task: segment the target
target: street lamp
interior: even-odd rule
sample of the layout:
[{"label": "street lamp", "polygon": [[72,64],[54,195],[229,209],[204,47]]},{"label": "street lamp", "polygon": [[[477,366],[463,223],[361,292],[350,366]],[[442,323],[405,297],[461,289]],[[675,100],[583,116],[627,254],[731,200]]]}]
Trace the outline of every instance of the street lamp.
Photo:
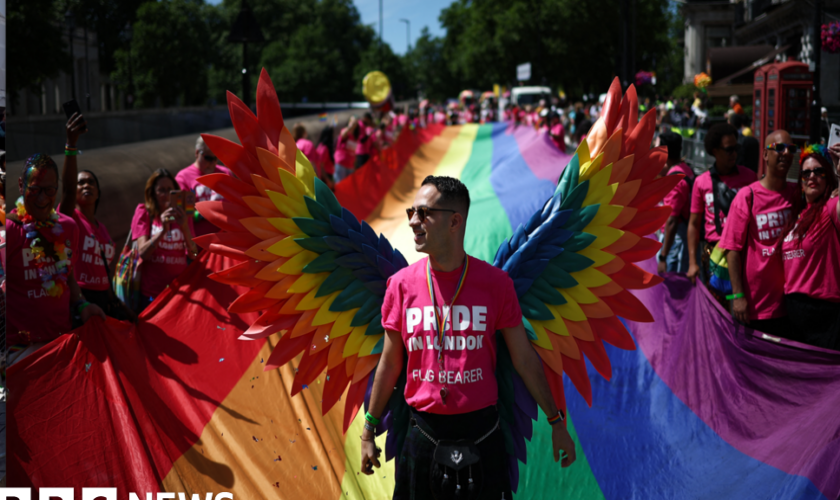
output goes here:
[{"label": "street lamp", "polygon": [[411,50],[410,39],[410,21],[406,19],[400,19],[400,22],[402,22],[406,23],[407,31],[407,47],[406,52],[408,52]]},{"label": "street lamp", "polygon": [[128,57],[128,69],[129,83],[125,100],[126,100],[126,108],[132,108],[134,100],[133,92],[134,94],[133,73],[131,54],[131,43],[133,35],[133,29],[130,23],[127,23],[123,31],[123,35],[128,47],[127,51]]},{"label": "street lamp", "polygon": [[69,41],[71,60],[72,67],[71,70],[71,94],[73,99],[76,99],[75,70],[74,43],[74,38],[75,20],[72,11],[68,9],[65,14],[65,20],[69,35]]},{"label": "street lamp", "polygon": [[234,43],[243,43],[242,88],[242,98],[244,103],[250,107],[251,98],[250,85],[250,75],[248,74],[247,45],[249,42],[254,43],[259,43],[265,40],[258,23],[246,0],[242,0],[240,11],[236,19],[232,25],[228,41]]}]

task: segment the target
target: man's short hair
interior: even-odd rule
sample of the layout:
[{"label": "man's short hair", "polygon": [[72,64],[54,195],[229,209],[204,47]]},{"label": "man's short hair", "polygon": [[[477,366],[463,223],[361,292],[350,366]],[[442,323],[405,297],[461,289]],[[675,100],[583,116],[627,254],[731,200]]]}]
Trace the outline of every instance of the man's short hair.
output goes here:
[{"label": "man's short hair", "polygon": [[201,136],[199,136],[196,141],[195,150],[195,151],[199,151],[206,152],[208,149],[205,142]]},{"label": "man's short hair", "polygon": [[736,102],[739,102],[739,96],[737,95],[731,95],[730,98],[730,100],[732,100]]},{"label": "man's short hair", "polygon": [[659,134],[660,146],[666,146],[668,150],[668,159],[674,161],[680,161],[681,157],[682,141],[682,137],[678,134],[670,131]]},{"label": "man's short hair", "polygon": [[713,155],[714,149],[720,148],[723,137],[731,135],[737,137],[738,136],[737,131],[733,126],[727,123],[718,123],[712,126],[711,126],[704,140],[704,148],[708,155]]},{"label": "man's short hair", "polygon": [[422,181],[421,187],[429,184],[434,185],[441,194],[440,200],[443,205],[458,210],[466,218],[468,215],[470,203],[470,196],[467,188],[460,180],[446,176],[437,176],[429,175]]}]

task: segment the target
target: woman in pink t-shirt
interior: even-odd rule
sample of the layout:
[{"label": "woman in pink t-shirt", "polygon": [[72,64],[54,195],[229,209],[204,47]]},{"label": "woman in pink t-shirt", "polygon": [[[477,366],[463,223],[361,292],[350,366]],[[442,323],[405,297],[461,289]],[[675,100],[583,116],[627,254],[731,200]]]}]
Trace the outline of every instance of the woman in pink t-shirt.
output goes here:
[{"label": "woman in pink t-shirt", "polygon": [[333,177],[335,169],[333,159],[334,143],[333,136],[334,128],[328,124],[322,130],[319,137],[317,146],[313,152],[313,156],[310,160],[320,179],[331,189],[334,187]]},{"label": "woman in pink t-shirt", "polygon": [[789,226],[795,224],[781,243],[785,275],[785,301],[793,330],[798,333],[798,340],[821,347],[840,350],[840,205],[837,197],[830,197],[838,185],[825,145],[812,145],[805,148],[800,158],[801,164],[800,176],[802,191],[807,205],[802,212],[793,218]]},{"label": "woman in pink t-shirt", "polygon": [[[87,300],[99,306],[109,316],[122,320],[133,319],[133,314],[124,307],[111,290],[109,266],[115,256],[115,246],[106,227],[96,218],[101,192],[98,179],[92,171],[86,170],[77,173],[77,156],[66,156],[63,169],[62,202],[59,206],[59,212],[72,218],[79,228],[79,245],[74,266],[74,275]],[[67,145],[75,144],[77,139],[68,128]]]},{"label": "woman in pink t-shirt", "polygon": [[341,129],[336,145],[334,158],[335,164],[334,182],[337,183],[341,181],[352,173],[355,163],[355,152],[359,130],[359,123],[355,116],[350,117],[347,127]]},{"label": "woman in pink t-shirt", "polygon": [[138,242],[141,264],[141,282],[140,289],[141,299],[137,310],[138,314],[166,288],[172,280],[185,270],[188,264],[187,258],[195,259],[198,251],[192,237],[194,230],[192,221],[181,207],[170,205],[170,191],[180,189],[172,174],[165,169],[157,169],[147,181],[145,189],[145,203],[137,206],[131,225],[131,237]]},{"label": "woman in pink t-shirt", "polygon": [[305,126],[301,123],[296,123],[293,127],[293,135],[297,148],[311,161],[312,154],[314,150],[314,145],[308,138],[308,134]]}]

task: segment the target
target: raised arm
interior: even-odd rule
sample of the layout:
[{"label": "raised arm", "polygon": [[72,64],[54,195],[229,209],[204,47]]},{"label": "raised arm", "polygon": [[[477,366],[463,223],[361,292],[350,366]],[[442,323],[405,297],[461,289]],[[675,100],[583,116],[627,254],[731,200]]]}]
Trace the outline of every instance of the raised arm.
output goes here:
[{"label": "raised arm", "polygon": [[84,116],[78,113],[74,113],[68,120],[66,126],[66,152],[71,154],[65,154],[62,175],[62,195],[59,210],[63,214],[71,217],[76,207],[76,196],[78,172],[77,165],[77,143],[79,136],[87,131]]}]

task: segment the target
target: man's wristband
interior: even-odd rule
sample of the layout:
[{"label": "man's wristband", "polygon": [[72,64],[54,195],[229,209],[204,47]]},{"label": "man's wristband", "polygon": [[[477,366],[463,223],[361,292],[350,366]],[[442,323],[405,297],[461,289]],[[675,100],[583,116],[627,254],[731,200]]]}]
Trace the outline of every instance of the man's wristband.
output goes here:
[{"label": "man's wristband", "polygon": [[658,261],[661,262],[666,262],[667,259],[667,255],[663,252],[661,252],[658,258]]},{"label": "man's wristband", "polygon": [[550,425],[555,425],[564,421],[565,419],[561,411],[558,410],[558,412],[556,416],[547,418]]},{"label": "man's wristband", "polygon": [[369,422],[365,422],[364,427],[365,430],[375,433],[375,427],[371,424]]},{"label": "man's wristband", "polygon": [[725,296],[726,300],[734,300],[736,299],[745,297],[745,294],[743,293],[734,293],[736,294],[732,294]]},{"label": "man's wristband", "polygon": [[80,315],[82,311],[86,308],[91,305],[89,301],[83,301],[77,305],[76,308],[77,313]]},{"label": "man's wristband", "polygon": [[79,151],[76,149],[65,148],[65,155],[68,156],[75,156],[79,154]]},{"label": "man's wristband", "polygon": [[365,420],[370,424],[374,426],[376,426],[380,424],[380,420],[379,419],[374,417],[368,412],[366,412],[365,416]]}]

